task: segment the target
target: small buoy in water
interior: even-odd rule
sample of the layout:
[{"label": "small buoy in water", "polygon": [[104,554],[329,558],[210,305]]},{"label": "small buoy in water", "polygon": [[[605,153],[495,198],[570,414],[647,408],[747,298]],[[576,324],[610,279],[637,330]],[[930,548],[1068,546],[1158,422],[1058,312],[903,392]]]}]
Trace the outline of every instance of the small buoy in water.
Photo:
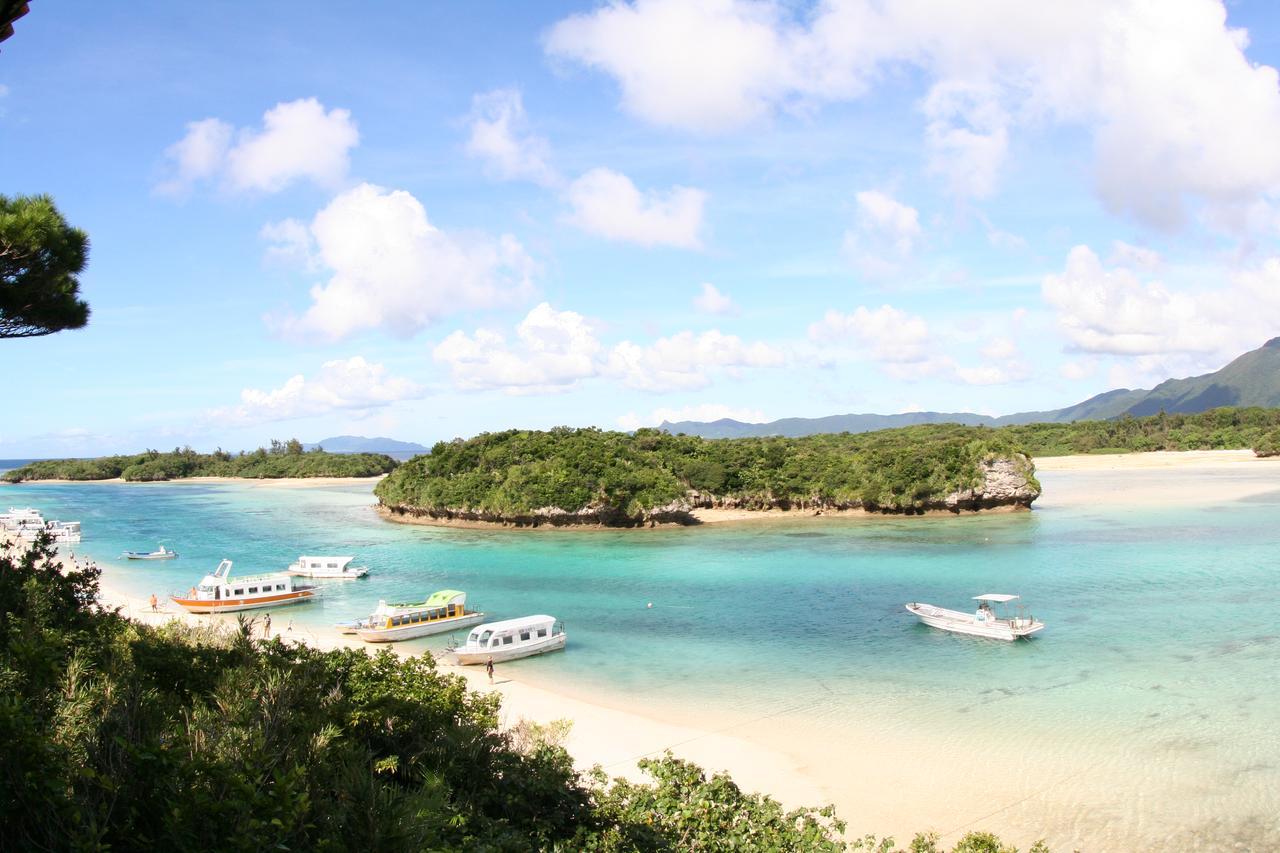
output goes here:
[{"label": "small buoy in water", "polygon": [[649,602],[646,607],[651,609],[653,606],[652,602]]}]

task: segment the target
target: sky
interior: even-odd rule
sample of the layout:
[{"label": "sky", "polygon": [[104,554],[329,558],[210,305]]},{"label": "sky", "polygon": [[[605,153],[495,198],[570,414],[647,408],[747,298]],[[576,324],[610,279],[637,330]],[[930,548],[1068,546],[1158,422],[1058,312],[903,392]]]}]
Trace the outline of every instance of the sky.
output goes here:
[{"label": "sky", "polygon": [[769,2],[765,0],[621,0],[611,3],[298,3],[37,2],[0,49],[0,194],[48,194],[92,242],[81,291],[93,309],[87,329],[1,344],[0,458],[78,455],[177,447],[250,449],[275,438],[380,435],[427,443],[494,430],[565,425],[629,429],[680,419],[814,417],[847,412],[962,411],[996,414],[1063,407],[1103,391],[1211,371],[1280,333],[1280,9],[1267,2],[1116,0],[1043,5],[1022,0]]}]

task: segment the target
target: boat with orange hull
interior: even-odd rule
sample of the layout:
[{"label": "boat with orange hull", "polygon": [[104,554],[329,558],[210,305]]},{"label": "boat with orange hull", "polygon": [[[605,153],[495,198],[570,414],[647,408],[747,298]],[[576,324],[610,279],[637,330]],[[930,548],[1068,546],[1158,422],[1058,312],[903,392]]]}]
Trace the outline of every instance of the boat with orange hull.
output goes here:
[{"label": "boat with orange hull", "polygon": [[230,577],[232,561],[223,559],[213,573],[206,576],[196,585],[183,594],[173,594],[170,600],[190,613],[226,613],[254,609],[279,607],[311,600],[320,594],[316,587],[295,584],[293,576],[283,573],[276,573],[237,577]]}]

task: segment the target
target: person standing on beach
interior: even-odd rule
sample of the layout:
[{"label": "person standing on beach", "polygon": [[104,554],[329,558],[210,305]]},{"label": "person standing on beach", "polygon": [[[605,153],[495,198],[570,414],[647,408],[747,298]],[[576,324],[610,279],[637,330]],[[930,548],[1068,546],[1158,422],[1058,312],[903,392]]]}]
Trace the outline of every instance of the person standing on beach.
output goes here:
[{"label": "person standing on beach", "polygon": [[150,596],[149,601],[152,612],[157,612],[157,607],[158,601],[156,596],[153,592]]},{"label": "person standing on beach", "polygon": [[270,637],[271,621],[271,617],[269,613],[264,616],[263,631],[263,638],[265,639]]},{"label": "person standing on beach", "polygon": [[486,670],[488,677],[489,683],[492,684],[494,677],[494,665],[491,656],[486,663]]}]

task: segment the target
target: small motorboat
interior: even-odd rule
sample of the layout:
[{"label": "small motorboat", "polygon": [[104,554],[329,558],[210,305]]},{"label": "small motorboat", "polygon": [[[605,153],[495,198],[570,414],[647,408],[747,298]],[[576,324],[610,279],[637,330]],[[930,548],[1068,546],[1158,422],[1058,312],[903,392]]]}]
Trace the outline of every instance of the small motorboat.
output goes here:
[{"label": "small motorboat", "polygon": [[350,556],[304,556],[300,557],[286,569],[286,573],[298,577],[317,579],[352,580],[364,577],[370,572],[367,567],[350,565],[355,558]]},{"label": "small motorboat", "polygon": [[914,602],[905,605],[906,609],[917,617],[923,624],[949,632],[1009,641],[1030,636],[1044,628],[1044,623],[1035,619],[1020,605],[1016,606],[1016,614],[1009,617],[997,613],[992,605],[1000,606],[1019,599],[1017,595],[987,593],[972,598],[980,603],[973,613],[942,608],[929,604]]},{"label": "small motorboat", "polygon": [[126,550],[121,554],[125,559],[132,560],[165,560],[174,559],[178,556],[177,552],[162,545],[158,545],[158,550],[150,552],[145,552]]},{"label": "small motorboat", "polygon": [[565,649],[567,638],[562,626],[554,617],[546,615],[536,615],[479,625],[471,631],[465,643],[450,651],[459,665],[483,664],[491,661],[498,663]]}]

